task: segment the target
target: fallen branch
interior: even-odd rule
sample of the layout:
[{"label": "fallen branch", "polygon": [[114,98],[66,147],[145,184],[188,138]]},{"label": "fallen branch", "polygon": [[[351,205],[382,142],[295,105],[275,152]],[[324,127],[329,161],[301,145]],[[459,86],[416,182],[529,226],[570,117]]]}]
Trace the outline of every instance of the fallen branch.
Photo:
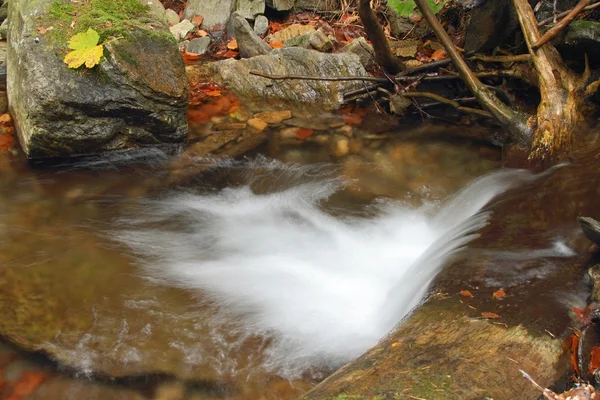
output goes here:
[{"label": "fallen branch", "polygon": [[358,9],[359,16],[364,27],[365,31],[373,46],[376,61],[384,70],[393,75],[397,74],[405,69],[403,64],[393,55],[388,43],[383,29],[370,5],[370,0],[359,0]]},{"label": "fallen branch", "polygon": [[572,22],[573,19],[589,4],[591,0],[581,0],[564,18],[550,29],[537,41],[531,45],[531,49],[534,51],[536,50],[551,40],[555,37]]},{"label": "fallen branch", "polygon": [[[584,12],[592,10],[596,8],[600,7],[600,2],[596,2],[590,5],[589,5],[583,9]],[[546,19],[539,22],[537,26],[542,27],[554,21],[554,17],[551,17]],[[562,18],[569,14],[572,10],[567,10],[557,15],[556,18]]]},{"label": "fallen branch", "polygon": [[518,113],[498,99],[496,95],[483,84],[469,67],[436,17],[428,5],[426,0],[414,0],[421,13],[444,47],[464,82],[478,100],[481,105],[490,112],[497,121],[503,126],[507,128],[522,142],[529,142],[530,134],[530,130],[528,126],[526,117]]},{"label": "fallen branch", "polygon": [[489,56],[478,54],[469,58],[472,60],[477,60],[485,62],[504,63],[525,62],[529,62],[533,59],[530,54],[525,54],[505,56]]},{"label": "fallen branch", "polygon": [[468,107],[462,106],[458,101],[446,98],[437,94],[429,92],[404,92],[399,95],[407,98],[411,98],[420,97],[429,98],[441,103],[451,106],[457,110],[465,113],[477,115],[489,118],[493,118],[492,114],[487,111],[479,109]]}]

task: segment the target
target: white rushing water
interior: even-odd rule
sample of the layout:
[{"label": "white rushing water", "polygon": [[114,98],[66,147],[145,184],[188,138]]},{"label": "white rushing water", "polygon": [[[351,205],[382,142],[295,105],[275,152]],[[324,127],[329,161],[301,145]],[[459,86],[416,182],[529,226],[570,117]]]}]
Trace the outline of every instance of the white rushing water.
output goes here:
[{"label": "white rushing water", "polygon": [[[513,186],[534,179],[532,175],[523,171],[507,170],[478,179],[434,213],[431,207],[416,209],[398,203],[384,202],[373,207],[368,217],[333,216],[321,207],[330,196],[344,188],[346,182],[317,167],[303,167],[272,163],[267,168],[276,181],[285,185],[274,185],[268,193],[257,194],[248,186],[238,186],[207,194],[179,192],[141,206],[143,216],[121,220],[124,226],[135,227],[116,231],[116,237],[135,251],[145,274],[164,283],[201,293],[220,307],[216,320],[230,325],[233,320],[243,334],[271,337],[263,366],[286,377],[294,377],[315,366],[337,366],[358,356],[381,339],[423,299],[431,282],[450,255],[475,237],[477,230],[485,225],[489,215],[481,209],[497,195]],[[254,165],[248,166],[251,183]]]}]

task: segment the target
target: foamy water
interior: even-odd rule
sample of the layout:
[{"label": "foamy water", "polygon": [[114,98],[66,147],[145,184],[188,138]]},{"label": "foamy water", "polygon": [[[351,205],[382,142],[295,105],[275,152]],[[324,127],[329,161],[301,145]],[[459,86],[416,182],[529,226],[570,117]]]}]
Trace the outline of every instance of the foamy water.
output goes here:
[{"label": "foamy water", "polygon": [[[344,189],[347,182],[321,167],[292,166],[272,162],[267,169],[275,182],[266,193],[255,193],[250,186],[242,185],[207,194],[179,192],[141,206],[142,215],[121,220],[123,228],[115,233],[116,239],[125,243],[137,254],[142,273],[167,285],[180,287],[192,291],[217,304],[219,309],[214,323],[236,327],[241,335],[257,335],[271,338],[262,367],[287,377],[295,377],[314,367],[335,367],[358,356],[381,339],[424,298],[431,282],[451,255],[475,237],[478,230],[486,224],[490,214],[482,210],[496,195],[535,178],[525,171],[503,171],[480,178],[434,213],[431,205],[417,209],[389,201],[371,205],[367,217],[335,216],[325,211],[323,206],[333,194]],[[248,184],[265,177],[265,165],[248,164]]]}]

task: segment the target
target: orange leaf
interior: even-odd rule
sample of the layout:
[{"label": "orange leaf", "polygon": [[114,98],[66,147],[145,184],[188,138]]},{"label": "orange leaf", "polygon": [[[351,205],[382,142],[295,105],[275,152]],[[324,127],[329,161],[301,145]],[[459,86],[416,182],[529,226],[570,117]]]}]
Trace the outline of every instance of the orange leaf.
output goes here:
[{"label": "orange leaf", "polygon": [[12,393],[8,398],[8,400],[20,400],[28,396],[47,379],[46,373],[38,371],[25,371],[21,376],[19,380],[15,385],[13,389]]},{"label": "orange leaf", "polygon": [[282,29],[285,26],[282,24],[277,22],[273,22],[268,25],[268,29],[270,33],[274,33]]},{"label": "orange leaf", "polygon": [[197,27],[201,25],[203,21],[203,16],[199,15],[197,15],[192,18],[191,22]]},{"label": "orange leaf", "polygon": [[14,145],[14,140],[12,135],[8,134],[2,134],[4,135],[0,135],[0,152],[3,151],[7,150],[13,147]]},{"label": "orange leaf", "polygon": [[446,53],[444,49],[439,49],[435,51],[434,52],[430,57],[432,61],[439,61],[445,59],[446,57]]},{"label": "orange leaf", "polygon": [[594,346],[592,349],[590,358],[589,369],[590,374],[593,374],[595,370],[597,370],[600,366],[600,347]]},{"label": "orange leaf", "polygon": [[500,315],[496,314],[497,313],[487,312],[482,312],[481,315],[486,318],[491,319],[495,319],[500,318]]},{"label": "orange leaf", "polygon": [[194,63],[199,60],[203,57],[203,55],[192,53],[187,52],[183,52],[182,55],[183,60],[185,65],[189,65]]},{"label": "orange leaf", "polygon": [[473,294],[470,291],[466,290],[461,290],[459,293],[460,296],[464,297],[473,298]]},{"label": "orange leaf", "polygon": [[343,120],[346,124],[351,125],[360,125],[362,122],[362,118],[360,115],[352,114],[346,114],[348,115],[343,115]]},{"label": "orange leaf", "polygon": [[299,139],[304,140],[311,136],[314,132],[314,130],[306,128],[299,128],[297,132],[296,133],[296,137]]},{"label": "orange leaf", "polygon": [[205,92],[206,95],[213,97],[217,97],[222,95],[222,91],[219,89],[215,90],[210,90]]},{"label": "orange leaf", "polygon": [[285,47],[284,43],[280,42],[271,42],[273,43],[269,43],[269,45],[270,47],[275,49],[276,48],[283,48]]},{"label": "orange leaf", "polygon": [[204,30],[198,30],[196,33],[197,36],[200,37],[204,37],[208,35],[208,33]]},{"label": "orange leaf", "polygon": [[238,44],[236,39],[233,39],[229,42],[228,42],[226,47],[230,50],[234,50],[238,49]]},{"label": "orange leaf", "polygon": [[576,374],[579,376],[580,372],[578,366],[578,359],[577,355],[578,351],[579,341],[580,340],[578,336],[574,334],[572,334],[567,341],[567,345],[569,346],[570,350],[570,357],[571,365]]},{"label": "orange leaf", "polygon": [[505,291],[501,288],[493,293],[492,296],[497,300],[504,298],[506,295]]}]

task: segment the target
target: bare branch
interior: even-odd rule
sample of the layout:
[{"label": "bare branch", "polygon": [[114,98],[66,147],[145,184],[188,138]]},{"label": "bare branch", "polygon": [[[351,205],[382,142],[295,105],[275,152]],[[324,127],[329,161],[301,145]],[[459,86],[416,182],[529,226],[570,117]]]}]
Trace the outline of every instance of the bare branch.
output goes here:
[{"label": "bare branch", "polygon": [[551,40],[559,34],[563,29],[567,27],[574,18],[589,4],[591,0],[581,0],[564,18],[550,29],[537,41],[531,45],[532,50],[536,50],[543,45]]},{"label": "bare branch", "polygon": [[371,8],[370,4],[370,0],[359,0],[358,10],[360,18],[362,22],[368,37],[372,43],[375,55],[375,59],[380,66],[390,74],[395,75],[405,69],[404,66],[392,53],[386,38],[382,27],[378,20],[376,15]]},{"label": "bare branch", "polygon": [[[587,6],[583,9],[584,13],[585,11],[589,11],[594,9],[600,7],[600,1]],[[539,22],[537,26],[542,27],[554,21],[554,17],[551,17],[546,19]],[[569,14],[572,10],[567,10],[567,11],[560,13],[555,17],[559,18],[562,18]]]},{"label": "bare branch", "polygon": [[478,100],[483,107],[488,110],[501,125],[507,128],[514,134],[519,136],[520,140],[524,140],[528,141],[530,136],[530,130],[527,124],[527,119],[522,115],[517,113],[497,98],[495,94],[486,87],[477,77],[469,67],[436,17],[428,5],[426,0],[415,0],[416,4],[429,25],[445,48],[447,53],[467,86]]}]

